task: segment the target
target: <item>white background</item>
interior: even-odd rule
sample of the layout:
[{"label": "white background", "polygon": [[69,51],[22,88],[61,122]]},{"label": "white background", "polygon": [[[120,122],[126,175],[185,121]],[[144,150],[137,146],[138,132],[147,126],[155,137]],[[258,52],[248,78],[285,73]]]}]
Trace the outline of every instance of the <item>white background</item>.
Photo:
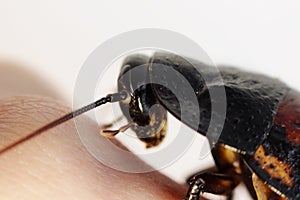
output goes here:
[{"label": "white background", "polygon": [[[29,0],[25,1],[7,0],[0,0],[0,60],[12,61],[23,65],[34,71],[50,82],[61,94],[67,102],[72,103],[72,96],[77,75],[81,66],[90,53],[100,44],[113,36],[123,32],[139,28],[160,28],[172,30],[185,35],[201,45],[216,64],[228,64],[249,70],[263,73],[281,79],[296,89],[300,87],[299,72],[300,61],[299,57],[300,47],[300,6],[298,1],[253,0],[249,1],[232,0],[226,1],[183,1],[179,4],[176,0],[164,1],[78,1],[60,1],[56,0],[50,1]],[[211,161],[202,161],[197,158],[197,146],[194,145],[185,157],[164,171],[168,174],[175,174],[174,179],[180,181],[192,171],[196,171],[204,168],[212,163]]]}]

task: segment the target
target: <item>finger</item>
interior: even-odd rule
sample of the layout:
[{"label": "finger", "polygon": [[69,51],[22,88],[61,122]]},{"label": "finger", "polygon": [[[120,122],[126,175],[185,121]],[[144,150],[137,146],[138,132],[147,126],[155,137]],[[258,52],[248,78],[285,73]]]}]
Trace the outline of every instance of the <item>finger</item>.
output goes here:
[{"label": "finger", "polygon": [[[157,172],[138,174],[124,173],[110,168],[97,161],[86,150],[81,143],[76,132],[73,121],[68,122],[16,147],[11,151],[4,154],[0,155],[0,199],[92,199],[179,199],[183,197],[185,193],[185,188],[177,184],[170,179]],[[44,124],[71,110],[55,101],[46,98],[28,97],[16,97],[12,98],[0,100],[0,118],[1,148],[21,136],[34,130]],[[85,117],[82,121],[81,125],[88,133],[99,133],[98,127]],[[137,165],[144,165],[143,162],[136,159]]]}]

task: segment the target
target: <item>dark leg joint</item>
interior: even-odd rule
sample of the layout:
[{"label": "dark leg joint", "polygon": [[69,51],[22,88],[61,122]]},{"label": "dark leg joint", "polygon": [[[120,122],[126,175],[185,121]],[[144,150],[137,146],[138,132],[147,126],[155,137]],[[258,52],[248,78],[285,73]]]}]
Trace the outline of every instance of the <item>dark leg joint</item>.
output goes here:
[{"label": "dark leg joint", "polygon": [[232,177],[226,175],[210,172],[212,173],[207,172],[209,173],[204,173],[198,174],[192,177],[187,181],[190,186],[186,196],[183,200],[199,200],[202,193],[209,193],[219,195],[223,195],[230,196],[233,190],[239,182]]},{"label": "dark leg joint", "polygon": [[193,178],[187,182],[190,184],[189,189],[186,196],[183,200],[199,200],[200,198],[200,193],[201,193],[203,189],[205,184],[204,180],[203,180],[200,178],[195,179],[195,181]]}]

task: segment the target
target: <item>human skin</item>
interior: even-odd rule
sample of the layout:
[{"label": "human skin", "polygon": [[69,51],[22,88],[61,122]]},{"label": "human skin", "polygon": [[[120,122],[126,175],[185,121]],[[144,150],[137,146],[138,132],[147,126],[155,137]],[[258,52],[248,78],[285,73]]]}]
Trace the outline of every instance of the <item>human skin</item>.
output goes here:
[{"label": "human skin", "polygon": [[[153,199],[157,200],[162,199],[181,199],[185,194],[187,187],[179,184],[156,171],[145,173],[126,173],[115,170],[101,163],[89,154],[82,144],[77,134],[72,120],[31,139],[0,155],[0,199],[84,199],[112,199],[116,200],[120,199]],[[57,98],[57,93],[49,91],[48,95],[38,96],[14,96],[18,94],[0,94],[0,149],[4,147],[52,120],[70,111],[69,107],[51,97]],[[34,92],[37,86],[39,90],[44,87],[49,89],[49,85],[43,81],[36,85],[36,81],[41,79],[32,75],[31,80],[35,79],[35,84],[29,83],[31,81],[16,83],[19,80],[10,80],[15,83],[11,86],[8,81],[5,89],[10,87],[10,91],[17,91],[18,85],[31,84],[25,94],[33,94],[42,95]],[[82,128],[89,132],[99,132],[99,128],[96,123],[86,117],[81,117],[82,123]],[[13,77],[25,73],[20,67],[14,74],[6,74]],[[141,161],[136,159],[136,165],[146,165]],[[0,75],[3,68],[0,66]],[[7,90],[2,90],[0,85],[0,92]]]}]

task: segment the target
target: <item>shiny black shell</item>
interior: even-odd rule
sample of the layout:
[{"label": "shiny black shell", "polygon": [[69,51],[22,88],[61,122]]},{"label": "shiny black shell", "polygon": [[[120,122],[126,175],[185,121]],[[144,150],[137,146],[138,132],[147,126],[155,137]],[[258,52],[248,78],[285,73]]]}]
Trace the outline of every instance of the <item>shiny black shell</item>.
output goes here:
[{"label": "shiny black shell", "polygon": [[290,90],[281,102],[278,109],[273,122],[273,125],[267,137],[262,143],[254,155],[245,155],[243,158],[254,173],[256,173],[262,180],[289,199],[300,199],[300,121],[300,93],[294,90]]},{"label": "shiny black shell", "polygon": [[[194,105],[194,102],[190,102],[190,116],[185,117],[182,121],[188,125],[193,124],[190,120],[197,120],[199,127],[191,127],[201,134],[205,135],[209,125],[211,117],[211,100],[209,90],[217,90],[224,86],[227,98],[221,97],[214,100],[216,104],[227,101],[224,125],[221,131],[221,134],[217,142],[228,145],[248,154],[253,155],[270,131],[278,106],[282,99],[289,89],[285,84],[276,79],[253,73],[242,71],[234,68],[226,67],[218,68],[222,78],[220,81],[218,72],[212,71],[212,67],[200,62],[193,60],[186,60],[179,56],[171,54],[158,53],[154,55],[149,64],[150,77],[155,83],[155,80],[165,80],[165,85],[174,87],[183,92],[183,96],[189,96],[184,94],[185,90],[180,83],[181,76],[175,77],[168,77],[168,70],[175,70],[187,79],[197,96],[198,101],[198,105]],[[153,85],[153,90],[159,100],[164,107],[177,118],[181,119],[181,109],[177,98],[168,88],[158,85]],[[193,107],[200,107],[200,119],[196,119],[193,115]],[[201,74],[205,74],[206,80],[205,81]],[[218,115],[218,110],[213,114]],[[162,68],[160,64],[167,66]],[[189,101],[188,97],[185,101]]]},{"label": "shiny black shell", "polygon": [[[137,66],[142,65],[146,66],[136,74],[131,74],[132,77],[138,77],[125,84],[138,87],[147,81],[152,89],[142,90],[153,98],[157,100],[151,104],[158,103],[177,118],[200,134],[207,136],[211,144],[223,144],[240,153],[250,171],[254,173],[276,193],[290,199],[300,199],[300,117],[300,94],[293,91],[279,80],[255,73],[247,72],[231,67],[219,67],[217,72],[210,66],[198,61],[167,53],[156,53],[151,58],[139,55],[127,58],[120,74],[119,81],[130,81],[122,78],[122,74]],[[220,114],[217,109],[212,112],[211,105],[212,100],[217,106],[226,101],[225,119],[220,129],[216,129],[216,132],[221,131],[221,135],[217,138],[206,135],[212,115],[218,118],[224,114],[222,108]],[[181,107],[178,98],[169,88],[176,88],[184,98],[185,108]],[[185,82],[186,80],[196,95],[197,101],[190,101]],[[210,91],[217,91],[221,88],[225,89],[225,97],[211,98]],[[279,164],[272,167],[272,163],[262,162],[272,158]],[[200,109],[200,116],[196,116],[194,111]],[[293,122],[293,126],[286,125],[288,121]],[[296,102],[297,97],[299,103],[290,104]],[[123,108],[124,113],[129,111]],[[181,117],[184,110],[185,116]],[[119,85],[119,90],[123,89]]]}]

